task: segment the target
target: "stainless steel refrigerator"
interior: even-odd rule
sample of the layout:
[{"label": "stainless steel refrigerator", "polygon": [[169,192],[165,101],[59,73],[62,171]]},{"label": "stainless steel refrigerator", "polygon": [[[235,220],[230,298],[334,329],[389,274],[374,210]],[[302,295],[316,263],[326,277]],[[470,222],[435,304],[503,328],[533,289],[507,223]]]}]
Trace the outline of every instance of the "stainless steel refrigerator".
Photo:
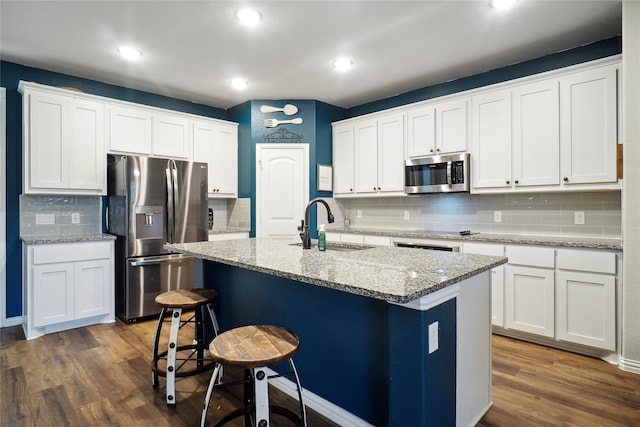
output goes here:
[{"label": "stainless steel refrigerator", "polygon": [[116,313],[123,321],[130,322],[161,312],[154,300],[159,293],[184,287],[193,287],[195,278],[195,259],[183,255],[171,254],[162,247],[166,243],[180,243],[206,241],[208,236],[207,164],[167,159],[136,156],[116,156],[110,155],[108,159],[108,179],[107,228],[109,233],[116,235]]}]

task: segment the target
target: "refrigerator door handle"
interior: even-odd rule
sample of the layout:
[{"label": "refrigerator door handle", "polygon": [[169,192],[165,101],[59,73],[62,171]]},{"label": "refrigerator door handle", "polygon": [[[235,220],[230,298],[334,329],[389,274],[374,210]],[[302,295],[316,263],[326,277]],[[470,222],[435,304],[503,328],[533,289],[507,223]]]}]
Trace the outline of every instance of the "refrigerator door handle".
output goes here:
[{"label": "refrigerator door handle", "polygon": [[174,235],[173,237],[175,220],[174,215],[175,210],[174,207],[174,198],[172,181],[172,174],[171,161],[168,161],[166,169],[167,193],[167,238],[168,243],[174,243]]},{"label": "refrigerator door handle", "polygon": [[177,243],[175,242],[176,236],[176,215],[177,217],[176,209],[179,209],[180,203],[180,190],[178,176],[178,169],[175,160],[171,160],[172,164],[172,177],[173,199],[173,204],[174,208],[172,224],[172,243]]},{"label": "refrigerator door handle", "polygon": [[192,257],[178,255],[172,256],[166,256],[148,257],[136,260],[137,261],[129,261],[130,266],[135,267],[145,266],[166,263],[172,263],[188,261],[192,259]]}]

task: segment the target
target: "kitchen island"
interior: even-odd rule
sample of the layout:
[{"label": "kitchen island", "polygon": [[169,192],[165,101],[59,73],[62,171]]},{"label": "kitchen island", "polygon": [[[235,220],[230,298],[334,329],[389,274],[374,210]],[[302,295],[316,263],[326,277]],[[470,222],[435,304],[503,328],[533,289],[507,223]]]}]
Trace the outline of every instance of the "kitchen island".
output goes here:
[{"label": "kitchen island", "polygon": [[329,244],[327,252],[304,250],[290,238],[260,238],[244,240],[165,245],[166,249],[204,259],[204,284],[219,292],[216,308],[222,330],[248,324],[274,323],[296,331],[301,340],[301,349],[296,358],[308,405],[343,425],[434,426],[472,426],[478,421],[491,404],[491,378],[490,269],[506,262],[506,258],[389,247],[347,247]]}]

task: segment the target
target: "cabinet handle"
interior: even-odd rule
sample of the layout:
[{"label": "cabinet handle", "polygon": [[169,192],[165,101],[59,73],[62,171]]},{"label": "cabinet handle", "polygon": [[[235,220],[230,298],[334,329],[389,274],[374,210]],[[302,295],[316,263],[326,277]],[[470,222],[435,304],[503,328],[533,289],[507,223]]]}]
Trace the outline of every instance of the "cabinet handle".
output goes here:
[{"label": "cabinet handle", "polygon": [[569,180],[569,178],[568,177],[564,177],[563,180],[564,182],[568,182]]}]

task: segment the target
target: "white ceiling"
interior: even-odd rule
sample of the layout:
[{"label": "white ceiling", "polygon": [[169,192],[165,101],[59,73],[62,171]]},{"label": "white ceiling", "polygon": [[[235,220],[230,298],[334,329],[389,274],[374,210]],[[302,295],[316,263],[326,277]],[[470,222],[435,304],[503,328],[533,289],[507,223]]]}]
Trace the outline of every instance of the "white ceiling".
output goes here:
[{"label": "white ceiling", "polygon": [[[489,8],[488,0],[408,1],[263,1],[94,1],[58,1],[0,0],[0,59],[222,108],[227,108],[252,99],[314,99],[346,108],[575,47],[621,34],[622,0],[520,0],[509,12]],[[249,4],[261,12],[263,20],[252,28],[241,26],[234,18],[236,10]],[[115,48],[124,43],[137,45],[144,53],[142,58],[132,64],[119,57]],[[332,70],[332,60],[339,56],[350,56],[355,66],[348,74]],[[230,78],[243,76],[250,84],[241,92],[229,88]]]}]

